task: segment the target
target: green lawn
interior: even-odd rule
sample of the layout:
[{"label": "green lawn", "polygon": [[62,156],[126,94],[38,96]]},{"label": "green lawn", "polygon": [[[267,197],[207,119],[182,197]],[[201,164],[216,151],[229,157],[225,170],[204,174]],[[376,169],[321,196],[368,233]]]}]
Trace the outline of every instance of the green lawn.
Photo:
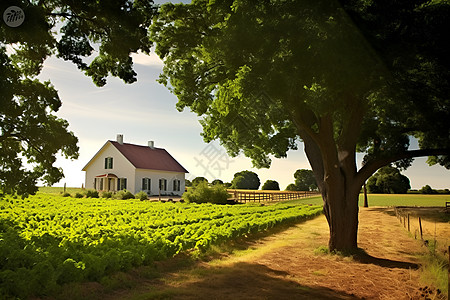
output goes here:
[{"label": "green lawn", "polygon": [[[450,202],[450,195],[434,195],[412,194],[368,194],[368,200],[369,206],[445,206],[445,202]],[[363,204],[363,194],[360,194],[360,198],[359,205],[362,206]]]},{"label": "green lawn", "polygon": [[[446,202],[450,202],[450,195],[440,195],[442,194],[434,195],[412,194],[368,194],[368,200],[369,206],[440,206],[444,207]],[[301,204],[305,204],[322,205],[322,198],[319,196],[304,199],[293,200],[289,202]],[[359,200],[359,205],[363,207],[363,194],[360,194]]]}]

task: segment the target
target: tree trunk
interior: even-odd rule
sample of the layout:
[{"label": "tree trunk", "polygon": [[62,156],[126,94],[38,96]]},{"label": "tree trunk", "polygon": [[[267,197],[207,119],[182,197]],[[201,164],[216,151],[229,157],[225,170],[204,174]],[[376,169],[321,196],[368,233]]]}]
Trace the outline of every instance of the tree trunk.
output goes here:
[{"label": "tree trunk", "polygon": [[[331,143],[323,147],[319,147],[316,142],[311,139],[309,135],[303,134],[302,136],[304,141],[305,151],[314,173],[317,183],[322,194],[324,211],[330,229],[329,250],[347,253],[354,253],[357,249],[358,213],[358,199],[361,188],[363,182],[356,180],[355,159],[355,155],[341,155]],[[333,141],[331,137],[329,141]]]},{"label": "tree trunk", "polygon": [[366,184],[365,182],[363,186],[364,198],[364,207],[368,207],[368,202],[367,191]]},{"label": "tree trunk", "polygon": [[349,191],[344,187],[330,186],[328,192],[322,195],[324,202],[324,210],[329,226],[330,231],[329,248],[330,251],[337,251],[345,253],[353,253],[357,248],[358,215],[358,195]]}]

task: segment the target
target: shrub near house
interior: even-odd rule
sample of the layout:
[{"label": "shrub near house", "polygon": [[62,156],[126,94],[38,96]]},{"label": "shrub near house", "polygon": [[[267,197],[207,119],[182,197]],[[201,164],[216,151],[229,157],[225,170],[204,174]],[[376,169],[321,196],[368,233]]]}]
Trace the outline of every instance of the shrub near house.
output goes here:
[{"label": "shrub near house", "polygon": [[228,193],[226,189],[223,185],[214,185],[210,187],[206,181],[201,181],[195,186],[191,188],[186,192],[182,196],[185,201],[195,203],[207,203],[222,204],[226,204],[228,199],[230,195]]}]

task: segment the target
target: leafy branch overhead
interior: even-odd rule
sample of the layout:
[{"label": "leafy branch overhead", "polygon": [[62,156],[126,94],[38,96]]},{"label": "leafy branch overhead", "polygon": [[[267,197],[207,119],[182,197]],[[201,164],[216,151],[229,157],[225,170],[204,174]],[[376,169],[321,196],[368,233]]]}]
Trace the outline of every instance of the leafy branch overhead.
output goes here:
[{"label": "leafy branch overhead", "polygon": [[[370,5],[363,2],[357,4],[322,1],[312,3],[307,1],[263,2],[257,5],[250,1],[226,1],[211,4],[204,1],[194,1],[191,5],[166,4],[162,7],[157,20],[152,26],[153,38],[157,45],[157,52],[166,63],[160,81],[170,87],[179,99],[177,106],[180,110],[188,107],[203,117],[204,137],[206,142],[218,138],[234,156],[242,151],[251,158],[256,166],[267,167],[270,163],[267,154],[284,157],[288,149],[295,149],[297,138],[322,139],[326,127],[331,129],[333,141],[340,150],[357,145],[357,150],[367,153],[366,162],[381,158],[394,160],[404,167],[410,165],[412,154],[407,153],[410,136],[415,135],[429,154],[448,153],[448,135],[436,143],[436,139],[426,138],[448,130],[446,94],[448,73],[439,40],[443,35],[441,27],[443,13],[434,12],[448,9],[447,5],[433,5],[375,3]],[[431,16],[433,22],[426,28],[416,29]],[[428,122],[430,116],[438,116],[437,125]],[[376,163],[369,171],[373,172],[381,166]],[[434,162],[446,164],[442,156]],[[432,51],[427,47],[431,44],[439,46]],[[399,22],[399,28],[394,27],[393,22]],[[399,10],[401,4],[408,10]]]},{"label": "leafy branch overhead", "polygon": [[[133,70],[130,55],[139,51],[148,54],[152,44],[147,35],[147,31],[156,9],[151,1],[58,1],[50,0],[37,3],[29,3],[22,5],[27,19],[24,23],[16,28],[2,26],[1,32],[3,45],[7,45],[15,49],[16,54],[12,55],[15,64],[25,76],[39,75],[43,61],[50,55],[54,54],[58,57],[72,62],[87,75],[91,77],[96,85],[103,86],[108,75],[119,77],[127,83],[136,82],[136,74]],[[7,0],[1,7],[3,12],[9,5]]]},{"label": "leafy branch overhead", "polygon": [[131,53],[141,52],[149,54],[152,43],[148,38],[147,34],[155,9],[152,1],[72,1],[68,0],[29,1],[20,2],[7,0],[0,3],[1,13],[13,5],[23,9],[25,16],[24,23],[17,27],[10,27],[2,23],[0,30],[0,192],[25,195],[36,192],[36,182],[42,180],[49,185],[58,182],[63,176],[62,170],[53,166],[57,153],[73,159],[78,157],[77,138],[68,129],[67,121],[57,118],[54,113],[61,107],[61,101],[57,92],[50,82],[41,82],[37,78],[42,69],[44,61],[52,55],[72,62],[99,86],[105,85],[107,77],[111,75],[121,78],[126,83],[136,82],[136,74],[132,67]]}]

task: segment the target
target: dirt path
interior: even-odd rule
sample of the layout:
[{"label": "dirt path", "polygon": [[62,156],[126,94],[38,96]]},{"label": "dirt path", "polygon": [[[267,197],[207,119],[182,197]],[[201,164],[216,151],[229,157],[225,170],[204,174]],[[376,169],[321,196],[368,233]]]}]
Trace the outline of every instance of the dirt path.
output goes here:
[{"label": "dirt path", "polygon": [[242,250],[235,251],[220,258],[186,267],[169,267],[164,264],[159,265],[164,275],[157,279],[150,280],[140,279],[139,284],[132,289],[101,296],[105,299],[412,299],[421,299],[417,260],[415,254],[425,251],[418,241],[412,239],[395,218],[382,211],[386,209],[368,208],[360,210],[359,245],[368,254],[358,259],[333,255],[323,255],[317,249],[327,244],[329,234],[327,224],[324,216],[299,224],[281,232],[253,241]]}]

